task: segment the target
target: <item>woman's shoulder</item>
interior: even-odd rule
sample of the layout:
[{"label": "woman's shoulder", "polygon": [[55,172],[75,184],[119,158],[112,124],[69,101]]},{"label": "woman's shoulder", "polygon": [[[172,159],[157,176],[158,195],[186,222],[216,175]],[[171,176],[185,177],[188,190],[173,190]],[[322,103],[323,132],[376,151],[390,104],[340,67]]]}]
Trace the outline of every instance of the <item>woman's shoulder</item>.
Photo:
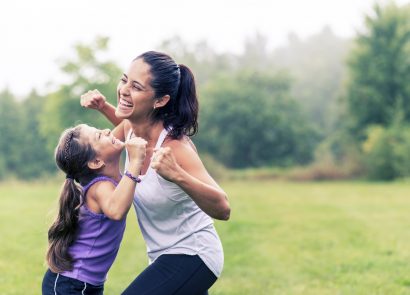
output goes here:
[{"label": "woman's shoulder", "polygon": [[163,145],[161,146],[170,148],[174,151],[188,152],[191,151],[197,153],[197,150],[194,143],[192,141],[189,136],[184,136],[179,139],[174,139],[168,136],[167,136],[164,141]]},{"label": "woman's shoulder", "polygon": [[180,139],[168,139],[164,141],[162,147],[166,147],[170,148],[172,153],[177,161],[180,165],[185,167],[194,163],[200,162],[199,155],[196,148],[194,144],[189,137],[186,136]]}]

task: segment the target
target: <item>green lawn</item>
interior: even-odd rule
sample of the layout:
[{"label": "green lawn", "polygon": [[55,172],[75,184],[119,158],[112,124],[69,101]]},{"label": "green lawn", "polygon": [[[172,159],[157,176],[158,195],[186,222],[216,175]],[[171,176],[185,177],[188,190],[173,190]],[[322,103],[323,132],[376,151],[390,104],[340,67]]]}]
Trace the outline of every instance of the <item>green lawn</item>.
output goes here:
[{"label": "green lawn", "polygon": [[[227,222],[216,221],[216,225],[225,249],[225,264],[222,276],[211,290],[210,294],[305,294],[410,294],[410,183],[301,183],[240,181],[221,184],[228,192],[232,209],[231,219]],[[39,294],[43,274],[46,268],[44,261],[46,246],[46,232],[54,216],[59,184],[32,184],[14,182],[0,184],[0,227],[1,231],[0,262],[0,295],[12,294],[21,295]],[[127,231],[118,257],[110,273],[106,286],[106,294],[119,294],[147,264],[144,244],[138,230],[134,210],[128,216]]]}]

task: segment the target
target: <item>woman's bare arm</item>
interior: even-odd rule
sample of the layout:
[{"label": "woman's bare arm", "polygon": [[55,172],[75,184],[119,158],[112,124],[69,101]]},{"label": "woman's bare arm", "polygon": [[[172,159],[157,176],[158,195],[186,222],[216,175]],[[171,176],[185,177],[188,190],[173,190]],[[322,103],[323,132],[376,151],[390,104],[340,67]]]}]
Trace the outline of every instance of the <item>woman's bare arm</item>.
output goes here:
[{"label": "woman's bare arm", "polygon": [[189,143],[180,141],[171,141],[165,147],[161,148],[155,152],[151,164],[152,168],[156,170],[161,176],[181,187],[203,211],[213,218],[221,220],[228,220],[230,216],[230,206],[226,194],[209,174],[203,164],[195,150],[191,147]]},{"label": "woman's bare arm", "polygon": [[115,126],[119,125],[122,121],[122,119],[118,119],[115,115],[116,108],[107,101],[104,95],[103,95],[96,89],[91,91],[89,91],[81,96],[80,104],[84,107],[97,110],[100,112]]}]

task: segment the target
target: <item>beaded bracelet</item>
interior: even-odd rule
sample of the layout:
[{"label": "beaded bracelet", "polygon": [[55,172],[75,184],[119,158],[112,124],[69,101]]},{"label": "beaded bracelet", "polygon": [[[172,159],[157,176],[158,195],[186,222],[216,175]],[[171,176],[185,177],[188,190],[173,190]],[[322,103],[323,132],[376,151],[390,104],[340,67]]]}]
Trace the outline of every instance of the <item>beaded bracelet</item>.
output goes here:
[{"label": "beaded bracelet", "polygon": [[125,173],[125,175],[135,182],[138,183],[142,182],[140,181],[142,180],[138,177],[133,176],[130,172],[126,170]]}]

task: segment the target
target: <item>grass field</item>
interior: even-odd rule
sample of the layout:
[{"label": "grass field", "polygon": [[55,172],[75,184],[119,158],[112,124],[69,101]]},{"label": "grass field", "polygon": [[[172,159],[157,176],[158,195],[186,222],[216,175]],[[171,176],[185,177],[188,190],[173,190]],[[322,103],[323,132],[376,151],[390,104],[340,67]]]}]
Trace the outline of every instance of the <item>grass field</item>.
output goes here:
[{"label": "grass field", "polygon": [[[249,182],[247,181],[222,183],[229,195],[232,209],[231,219],[227,222],[215,222],[225,250],[225,264],[223,274],[210,291],[211,295],[234,294],[374,294],[410,294],[410,183],[361,183],[357,182],[327,183]],[[44,257],[46,246],[46,231],[54,216],[59,185],[11,182],[0,184],[0,295],[22,295],[39,294],[43,274],[45,270]],[[147,264],[144,244],[138,229],[134,212],[130,210],[125,237],[118,257],[109,274],[105,294],[119,294]]]}]

